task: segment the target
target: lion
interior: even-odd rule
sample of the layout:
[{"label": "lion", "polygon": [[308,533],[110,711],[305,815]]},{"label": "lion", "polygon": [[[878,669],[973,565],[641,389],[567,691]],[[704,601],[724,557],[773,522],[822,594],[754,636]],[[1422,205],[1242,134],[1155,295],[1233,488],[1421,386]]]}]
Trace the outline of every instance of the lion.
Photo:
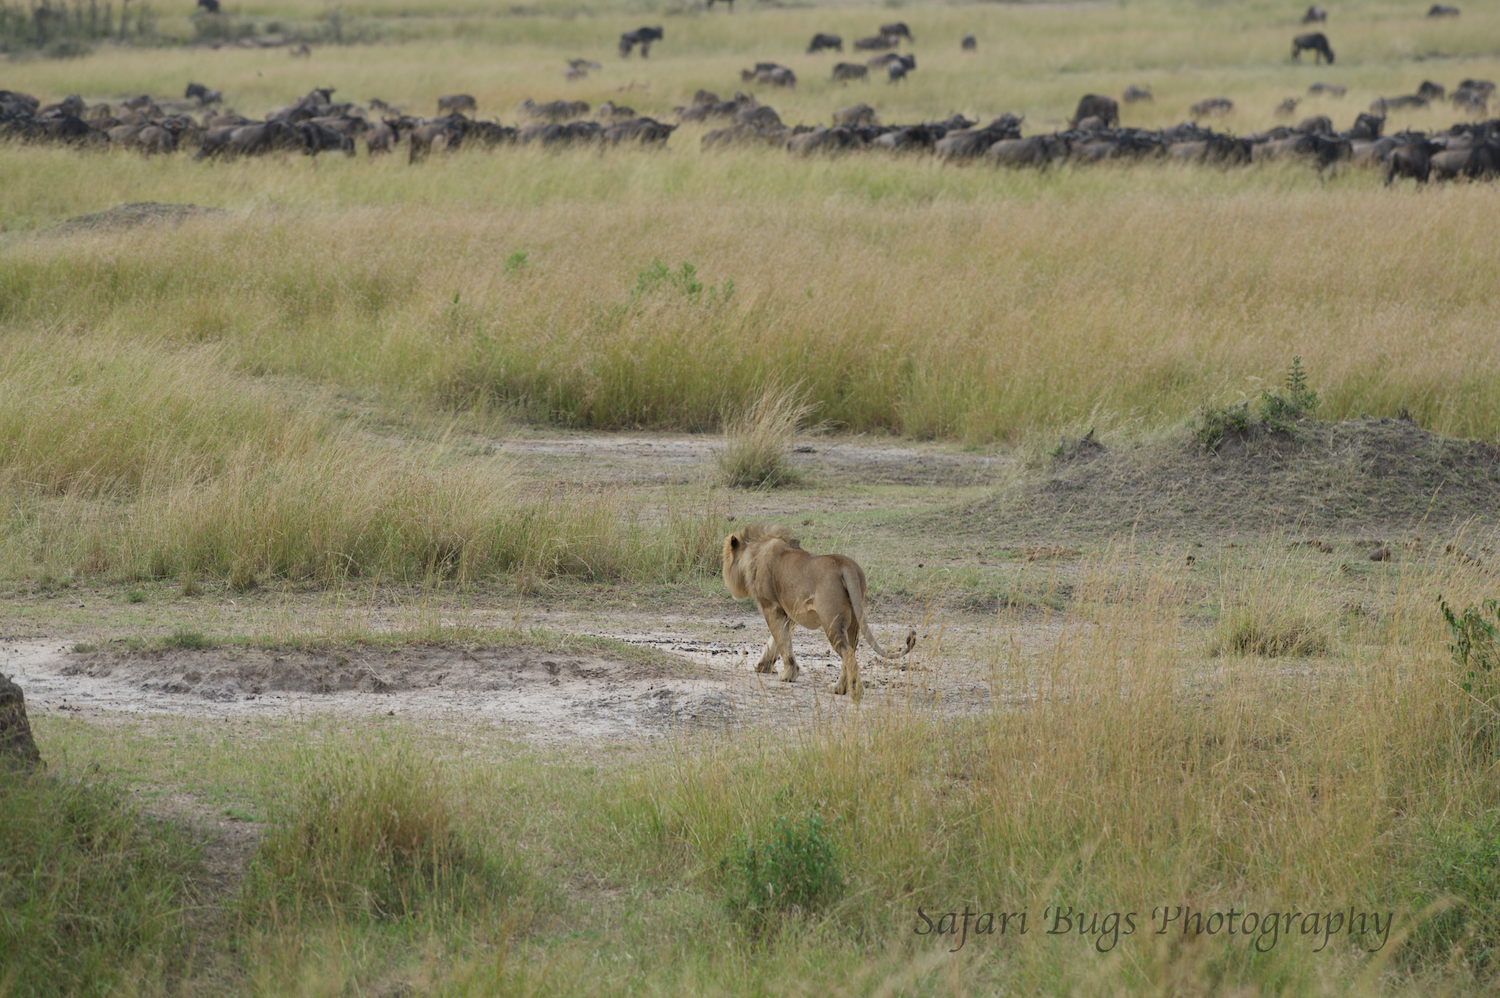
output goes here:
[{"label": "lion", "polygon": [[783,663],[781,681],[794,682],[800,673],[792,648],[792,622],[812,630],[821,628],[843,663],[839,679],[830,689],[836,695],[849,695],[858,704],[863,692],[855,651],[863,631],[878,656],[889,661],[908,654],[916,643],[916,630],[909,630],[903,650],[895,655],[886,652],[865,624],[866,579],[863,570],[853,559],[842,555],[812,555],[782,527],[753,523],[725,538],[722,554],[722,574],[729,592],[737,599],[753,598],[765,617],[771,633],[755,671],[772,672],[778,655]]}]

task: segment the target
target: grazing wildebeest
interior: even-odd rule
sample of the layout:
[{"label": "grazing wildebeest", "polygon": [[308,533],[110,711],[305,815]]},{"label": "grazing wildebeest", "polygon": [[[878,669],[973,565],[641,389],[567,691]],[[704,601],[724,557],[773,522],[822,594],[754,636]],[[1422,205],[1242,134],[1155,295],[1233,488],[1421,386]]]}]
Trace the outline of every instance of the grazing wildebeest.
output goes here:
[{"label": "grazing wildebeest", "polygon": [[1420,85],[1416,92],[1417,96],[1421,97],[1428,101],[1441,100],[1446,96],[1446,89],[1443,85],[1430,81],[1423,81]]},{"label": "grazing wildebeest", "polygon": [[1348,139],[1362,141],[1372,141],[1380,138],[1385,118],[1363,113],[1359,113],[1352,128],[1344,134]]},{"label": "grazing wildebeest", "polygon": [[622,57],[628,57],[635,46],[640,45],[640,53],[643,58],[648,58],[650,43],[664,39],[664,33],[661,26],[652,27],[646,26],[621,34],[619,44],[619,49]]},{"label": "grazing wildebeest", "polygon": [[1111,98],[1103,95],[1089,94],[1080,99],[1072,122],[1074,127],[1085,118],[1097,116],[1106,128],[1119,122],[1118,102]]},{"label": "grazing wildebeest", "polygon": [[466,94],[451,94],[453,95],[440,96],[437,101],[437,107],[440,114],[449,113],[460,113],[465,112],[474,113],[477,109],[477,102],[473,96]]},{"label": "grazing wildebeest", "polygon": [[1190,109],[1191,117],[1195,120],[1205,117],[1229,114],[1234,108],[1233,102],[1227,98],[1216,97],[1202,100],[1191,105]]},{"label": "grazing wildebeest", "polygon": [[1035,135],[1027,138],[1002,139],[990,145],[983,154],[987,162],[1014,167],[1031,166],[1046,168],[1052,163],[1066,159],[1068,152],[1068,140],[1059,135]]},{"label": "grazing wildebeest", "polygon": [[635,142],[644,145],[664,143],[677,126],[660,122],[648,117],[638,117],[629,120],[617,122],[606,128],[602,135],[602,140],[615,144],[625,141]]},{"label": "grazing wildebeest", "polygon": [[209,14],[218,14],[221,10],[220,0],[197,0],[197,6]]},{"label": "grazing wildebeest", "polygon": [[813,37],[807,50],[807,54],[814,54],[827,49],[831,49],[841,53],[843,49],[843,44],[841,36],[822,33],[816,33]]},{"label": "grazing wildebeest", "polygon": [[773,86],[796,87],[796,77],[792,70],[779,64],[762,62],[757,64],[753,69],[741,70],[742,81],[754,81]]},{"label": "grazing wildebeest", "polygon": [[1379,115],[1383,115],[1390,110],[1397,110],[1426,107],[1429,103],[1427,99],[1415,94],[1393,97],[1379,97],[1374,100],[1370,107],[1371,112]]},{"label": "grazing wildebeest", "polygon": [[1433,4],[1429,9],[1426,16],[1431,18],[1442,17],[1455,17],[1460,15],[1460,9],[1454,6],[1439,4]]},{"label": "grazing wildebeest", "polygon": [[1326,23],[1327,19],[1327,13],[1326,9],[1315,5],[1308,8],[1302,19],[1302,23],[1306,24],[1311,23]]},{"label": "grazing wildebeest", "polygon": [[528,97],[517,106],[517,113],[522,116],[555,121],[560,121],[580,116],[589,113],[590,105],[582,101],[571,101],[561,100],[538,104]]},{"label": "grazing wildebeest", "polygon": [[913,53],[898,57],[887,64],[888,79],[889,83],[896,83],[904,79],[908,73],[916,68],[916,61]]},{"label": "grazing wildebeest", "polygon": [[1126,103],[1133,103],[1145,101],[1153,101],[1154,99],[1149,89],[1140,87],[1135,85],[1130,85],[1125,90],[1123,94],[1123,98]]},{"label": "grazing wildebeest", "polygon": [[857,126],[863,125],[870,126],[878,126],[878,121],[875,110],[867,104],[861,103],[854,106],[837,110],[833,114],[834,125]]},{"label": "grazing wildebeest", "polygon": [[868,67],[864,65],[842,62],[835,65],[832,77],[833,81],[846,81],[866,78],[868,73]]},{"label": "grazing wildebeest", "polygon": [[710,12],[715,2],[723,2],[727,5],[729,13],[732,14],[734,0],[706,0],[706,7]]},{"label": "grazing wildebeest", "polygon": [[1427,183],[1431,172],[1431,161],[1433,156],[1444,151],[1443,147],[1425,138],[1413,138],[1393,150],[1390,155],[1386,184],[1390,185],[1396,176],[1411,177],[1422,183]]},{"label": "grazing wildebeest", "polygon": [[973,35],[964,35],[961,41],[961,49],[964,51],[975,51],[977,48],[977,38]]},{"label": "grazing wildebeest", "polygon": [[889,24],[881,25],[880,30],[881,35],[893,38],[902,37],[906,38],[908,42],[913,41],[911,34],[907,25],[903,22],[897,22]]},{"label": "grazing wildebeest", "polygon": [[378,153],[388,153],[392,151],[393,146],[399,142],[400,134],[389,120],[382,120],[367,131],[365,135],[367,146],[367,153],[372,156]]},{"label": "grazing wildebeest", "polygon": [[1309,95],[1314,96],[1321,96],[1344,97],[1347,91],[1346,87],[1339,85],[1318,82],[1309,87]]},{"label": "grazing wildebeest", "polygon": [[580,58],[569,60],[568,68],[565,72],[565,78],[570,80],[585,78],[590,70],[602,68],[601,64],[595,61]]},{"label": "grazing wildebeest", "polygon": [[1315,63],[1325,59],[1331,65],[1334,61],[1334,54],[1325,35],[1319,31],[1296,36],[1292,43],[1292,57],[1300,62],[1300,52],[1304,50],[1315,50]]},{"label": "grazing wildebeest", "polygon": [[866,50],[875,51],[895,48],[899,43],[899,39],[884,34],[858,39],[854,43],[855,50]]},{"label": "grazing wildebeest", "polygon": [[1332,121],[1327,115],[1318,115],[1304,119],[1294,128],[1294,132],[1301,134],[1310,134],[1315,133],[1329,135],[1333,134],[1334,130]]},{"label": "grazing wildebeest", "polygon": [[1290,116],[1296,112],[1296,108],[1300,103],[1300,98],[1288,97],[1281,102],[1274,111],[1279,116]]}]

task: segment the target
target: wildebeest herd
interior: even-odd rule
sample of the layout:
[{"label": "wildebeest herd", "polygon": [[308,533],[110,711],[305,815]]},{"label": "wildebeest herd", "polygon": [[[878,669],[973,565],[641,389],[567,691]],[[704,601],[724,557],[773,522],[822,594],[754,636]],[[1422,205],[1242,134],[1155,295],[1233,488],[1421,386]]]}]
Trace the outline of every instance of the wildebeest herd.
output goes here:
[{"label": "wildebeest herd", "polygon": [[[465,145],[491,147],[509,143],[559,144],[584,142],[653,144],[664,142],[676,127],[611,104],[602,105],[589,120],[590,105],[581,101],[523,102],[516,110],[521,123],[514,127],[470,117],[478,108],[472,95],[456,94],[437,98],[438,117],[412,117],[377,99],[365,107],[333,100],[334,88],[317,88],[255,121],[234,113],[209,110],[208,105],[223,100],[219,92],[191,83],[182,101],[158,100],[144,94],[113,105],[101,102],[90,106],[77,94],[45,106],[34,96],[0,89],[0,140],[66,144],[79,147],[132,149],[150,154],[195,149],[198,158],[229,158],[278,152],[298,152],[311,155],[330,150],[354,155],[356,138],[363,138],[371,155],[393,151],[404,140],[412,162],[438,150],[454,151]],[[203,108],[201,119],[191,114],[195,106]]]},{"label": "wildebeest herd", "polygon": [[[1234,111],[1230,99],[1215,96],[1192,104],[1190,122],[1155,130],[1121,127],[1119,102],[1106,95],[1085,94],[1065,130],[1022,136],[1023,117],[1006,113],[983,125],[958,113],[943,120],[885,125],[865,102],[835,111],[831,125],[788,125],[773,108],[742,92],[727,101],[703,89],[675,112],[679,122],[719,124],[701,137],[704,149],[746,143],[778,146],[800,155],[861,150],[924,151],[945,160],[981,160],[1003,165],[1043,167],[1063,163],[1162,160],[1226,165],[1298,158],[1325,168],[1342,163],[1381,164],[1388,178],[1492,178],[1500,165],[1500,119],[1462,121],[1443,131],[1384,134],[1387,112],[1447,99],[1474,119],[1486,114],[1495,84],[1466,78],[1452,91],[1426,80],[1415,94],[1379,98],[1343,132],[1324,114],[1247,136],[1216,131],[1198,122]],[[48,105],[29,95],[0,89],[0,139],[133,149],[149,154],[194,149],[198,158],[227,158],[276,152],[353,152],[360,137],[371,155],[390,152],[405,141],[411,163],[437,151],[518,143],[663,145],[677,127],[608,102],[592,113],[583,101],[521,102],[514,127],[475,117],[479,103],[468,93],[439,96],[436,118],[414,117],[377,99],[364,106],[333,100],[334,88],[317,88],[255,121],[222,109],[223,94],[194,81],[179,101],[141,95],[117,103],[88,104],[77,94]],[[893,84],[917,68],[914,54],[889,51],[914,40],[909,25],[897,21],[853,42],[854,49],[882,51],[864,63],[837,62],[832,71],[833,82],[865,80],[872,69],[884,70]],[[771,87],[795,87],[798,78],[790,68],[772,61],[741,70],[741,80]],[[620,36],[622,57],[638,48],[643,58],[664,35],[661,27],[641,27]],[[1334,51],[1323,32],[1294,37],[1291,57],[1313,50],[1318,62],[1334,63]],[[842,36],[818,32],[806,52],[843,51]],[[1122,95],[1126,104],[1154,100],[1149,89],[1130,85]],[[1342,97],[1347,90],[1340,85],[1315,83],[1312,96]],[[568,63],[571,79],[600,64],[579,58]],[[1325,23],[1328,11],[1313,5],[1303,17],[1303,23]],[[1281,117],[1293,117],[1301,99],[1289,96],[1276,110]],[[1429,16],[1452,16],[1456,10],[1434,6]],[[963,37],[961,50],[976,48],[974,36]]]}]

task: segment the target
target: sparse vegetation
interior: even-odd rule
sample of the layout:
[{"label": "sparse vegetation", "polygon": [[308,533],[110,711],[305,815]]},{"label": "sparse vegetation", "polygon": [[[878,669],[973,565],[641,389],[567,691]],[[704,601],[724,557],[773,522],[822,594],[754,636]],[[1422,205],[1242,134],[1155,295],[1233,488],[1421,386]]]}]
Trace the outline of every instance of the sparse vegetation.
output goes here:
[{"label": "sparse vegetation", "polygon": [[744,922],[751,931],[761,935],[777,927],[780,919],[815,915],[839,897],[845,885],[835,844],[820,815],[812,812],[798,820],[779,815],[763,842],[744,842],[722,859],[719,872],[725,883],[726,901],[731,917]]}]

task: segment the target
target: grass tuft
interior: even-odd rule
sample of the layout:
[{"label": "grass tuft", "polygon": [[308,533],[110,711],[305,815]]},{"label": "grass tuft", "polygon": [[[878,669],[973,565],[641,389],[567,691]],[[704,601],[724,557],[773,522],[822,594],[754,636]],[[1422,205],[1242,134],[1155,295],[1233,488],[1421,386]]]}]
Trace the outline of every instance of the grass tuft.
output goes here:
[{"label": "grass tuft", "polygon": [[1250,609],[1241,609],[1233,612],[1216,627],[1209,640],[1209,653],[1216,656],[1234,654],[1267,657],[1311,656],[1325,654],[1331,649],[1331,642],[1325,630],[1304,615],[1293,611],[1267,612]]},{"label": "grass tuft", "polygon": [[785,387],[772,383],[765,386],[755,404],[724,418],[724,445],[715,455],[721,481],[730,487],[769,488],[795,483],[798,479],[788,460],[788,450],[798,428],[815,410],[816,406],[806,403],[801,385]]}]

